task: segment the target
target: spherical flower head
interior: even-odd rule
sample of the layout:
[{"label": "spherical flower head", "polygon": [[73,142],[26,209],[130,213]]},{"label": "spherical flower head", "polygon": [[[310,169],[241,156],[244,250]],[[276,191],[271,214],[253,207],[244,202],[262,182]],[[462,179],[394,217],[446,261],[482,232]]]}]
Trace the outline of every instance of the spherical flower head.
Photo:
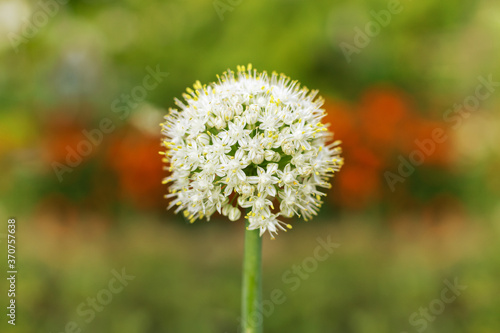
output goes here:
[{"label": "spherical flower head", "polygon": [[317,214],[323,202],[322,197],[326,195],[321,189],[330,188],[329,180],[343,165],[340,142],[331,140],[333,135],[321,121],[325,113],[321,107],[324,100],[316,98],[318,91],[311,91],[284,75],[259,73],[250,66],[238,66],[238,72],[227,71],[214,83],[203,85],[198,81],[182,95],[186,101],[174,100],[179,109],[171,109],[162,124],[163,145],[167,150],[160,153],[165,155],[163,161],[169,165],[170,176],[164,179],[164,183],[170,183],[169,192],[165,197],[170,199],[169,208],[176,207],[175,213],[182,211],[191,223],[204,217],[208,220],[216,211],[234,221],[240,218],[242,210],[247,210],[248,230],[260,229],[260,235],[268,231],[273,239],[279,229],[286,231],[292,226],[277,219],[283,217],[290,218],[296,215],[307,221]]}]

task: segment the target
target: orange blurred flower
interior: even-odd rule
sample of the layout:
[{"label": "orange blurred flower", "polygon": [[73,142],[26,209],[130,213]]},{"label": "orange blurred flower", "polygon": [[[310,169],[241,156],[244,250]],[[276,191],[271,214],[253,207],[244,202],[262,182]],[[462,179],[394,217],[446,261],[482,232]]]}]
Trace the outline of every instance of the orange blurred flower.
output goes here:
[{"label": "orange blurred flower", "polygon": [[163,166],[161,160],[158,156],[158,152],[160,149],[160,135],[155,136],[133,128],[126,127],[112,139],[108,156],[109,165],[117,174],[121,194],[139,208],[159,208],[164,206],[163,195],[162,180],[164,176]]},{"label": "orange blurred flower", "polygon": [[[384,86],[377,86],[369,88],[361,97],[359,105],[353,106],[346,103],[332,100],[326,100],[324,107],[327,113],[324,121],[331,124],[330,128],[335,134],[335,138],[343,141],[343,153],[346,162],[334,185],[337,189],[333,200],[340,202],[344,207],[356,209],[363,208],[377,200],[382,199],[384,182],[383,174],[387,170],[397,168],[399,154],[406,156],[412,151],[417,148],[414,141],[418,139],[430,138],[433,130],[438,127],[446,127],[439,122],[427,119],[414,109],[409,96],[395,88]],[[450,142],[445,142],[436,146],[436,151],[427,157],[422,167],[433,165],[445,168],[449,163]]]}]

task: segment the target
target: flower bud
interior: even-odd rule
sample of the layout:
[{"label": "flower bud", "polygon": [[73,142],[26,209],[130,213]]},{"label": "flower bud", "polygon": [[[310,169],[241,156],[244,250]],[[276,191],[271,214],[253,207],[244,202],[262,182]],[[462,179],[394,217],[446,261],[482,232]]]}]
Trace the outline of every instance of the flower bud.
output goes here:
[{"label": "flower bud", "polygon": [[198,143],[204,146],[208,145],[210,142],[210,137],[205,133],[201,133],[203,134],[198,135],[197,139]]},{"label": "flower bud", "polygon": [[248,108],[245,115],[245,120],[246,118],[247,123],[252,125],[256,123],[258,119],[260,113],[260,109],[258,105],[254,104],[253,104],[248,107]]},{"label": "flower bud", "polygon": [[[232,120],[233,116],[234,116],[234,112],[232,108],[231,107],[227,107],[225,108],[224,108],[221,115],[225,121],[229,121]],[[225,128],[225,125],[224,126]]]},{"label": "flower bud", "polygon": [[243,108],[242,104],[238,103],[237,103],[234,108],[234,111],[237,116],[240,116],[243,112],[244,109]]},{"label": "flower bud", "polygon": [[291,173],[287,173],[283,178],[283,182],[288,185],[293,184],[293,183],[295,180],[295,179]]},{"label": "flower bud", "polygon": [[228,217],[230,221],[237,221],[241,216],[241,210],[236,207],[231,207],[229,211],[229,213]]},{"label": "flower bud", "polygon": [[275,155],[275,152],[272,150],[266,150],[264,156],[265,156],[265,160],[268,161],[272,161]]},{"label": "flower bud", "polygon": [[241,187],[240,192],[242,196],[247,197],[251,196],[253,194],[254,190],[253,186],[246,184],[242,186]]},{"label": "flower bud", "polygon": [[295,151],[293,144],[289,141],[288,140],[284,140],[281,145],[281,147],[284,153],[288,155],[292,155]]},{"label": "flower bud", "polygon": [[214,122],[215,127],[219,130],[224,129],[226,127],[226,123],[221,117],[217,117]]},{"label": "flower bud", "polygon": [[312,167],[300,167],[299,169],[298,167],[298,172],[300,176],[305,177],[306,177],[310,175],[312,171]]},{"label": "flower bud", "polygon": [[263,162],[264,160],[264,154],[258,153],[257,153],[252,160],[253,163],[255,164],[259,164]]},{"label": "flower bud", "polygon": [[288,207],[283,207],[281,210],[281,215],[285,217],[289,218],[293,217],[294,213],[292,209]]},{"label": "flower bud", "polygon": [[223,205],[222,210],[222,215],[227,216],[228,216],[229,212],[232,207],[228,202],[227,204]]}]

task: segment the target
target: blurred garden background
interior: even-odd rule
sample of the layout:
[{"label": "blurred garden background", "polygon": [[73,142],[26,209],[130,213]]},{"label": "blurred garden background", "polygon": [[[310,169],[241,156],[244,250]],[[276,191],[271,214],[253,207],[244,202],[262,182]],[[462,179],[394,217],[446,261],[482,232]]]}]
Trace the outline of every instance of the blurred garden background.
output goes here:
[{"label": "blurred garden background", "polygon": [[[17,326],[7,325],[6,255],[0,258],[1,332],[225,333],[238,331],[242,248],[244,223],[220,219],[192,224],[166,210],[160,149],[160,123],[166,111],[196,79],[207,84],[226,69],[249,63],[259,70],[283,72],[308,87],[320,89],[334,136],[343,141],[345,166],[335,179],[320,216],[310,222],[294,222],[294,229],[272,241],[264,235],[264,300],[276,289],[283,290],[285,301],[264,312],[265,332],[384,333],[391,332],[500,333],[500,112],[500,2],[493,0],[433,1],[219,0],[213,1],[107,0],[0,0],[0,249],[6,254],[7,218],[17,218]],[[318,237],[341,245],[307,274],[294,273],[318,246]],[[123,268],[132,277],[118,293],[102,292]],[[456,280],[466,288],[450,302],[442,302],[443,289]],[[433,139],[437,131],[441,133],[439,143]],[[148,75],[156,80],[144,85]]]}]

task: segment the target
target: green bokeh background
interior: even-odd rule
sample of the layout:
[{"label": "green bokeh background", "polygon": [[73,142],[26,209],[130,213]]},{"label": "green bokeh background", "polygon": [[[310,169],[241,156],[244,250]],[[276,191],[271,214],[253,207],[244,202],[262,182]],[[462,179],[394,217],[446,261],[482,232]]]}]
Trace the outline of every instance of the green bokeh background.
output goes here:
[{"label": "green bokeh background", "polygon": [[[363,29],[373,18],[371,11],[386,10],[389,2],[378,0],[334,1],[314,0],[229,1],[73,0],[50,8],[58,9],[27,39],[26,28],[51,1],[0,0],[0,249],[6,253],[7,218],[17,219],[17,326],[6,325],[7,292],[5,256],[0,260],[0,332],[65,332],[67,322],[77,322],[74,332],[173,333],[238,332],[243,224],[219,219],[192,225],[164,209],[167,204],[154,193],[145,199],[163,203],[134,205],[119,186],[115,170],[104,166],[116,157],[105,148],[137,131],[154,138],[159,130],[156,120],[193,81],[209,82],[226,69],[249,63],[259,70],[283,72],[330,99],[358,106],[364,91],[381,84],[395,87],[411,97],[419,117],[442,122],[443,112],[473,93],[479,76],[500,78],[500,2],[492,0],[400,1],[401,13],[391,16],[391,22],[347,61],[339,44],[353,42],[356,27]],[[422,166],[392,193],[384,185],[381,195],[355,210],[334,199],[325,204],[322,214],[310,223],[296,222],[292,231],[264,241],[264,300],[276,289],[283,290],[286,300],[265,316],[265,332],[384,333],[388,332],[491,333],[500,332],[500,242],[499,168],[500,94],[496,91],[455,130],[445,127],[450,139],[450,162],[445,166]],[[60,135],[60,121],[68,128],[94,128],[107,116],[117,127],[94,153],[59,182],[52,168],[53,147],[45,140],[55,134],[64,150],[68,136]],[[122,120],[112,111],[112,102],[142,83],[147,67],[158,67],[170,75]],[[107,287],[115,269],[136,277],[87,323],[76,309]],[[329,238],[341,245],[303,279],[296,291],[282,277],[313,255],[319,238]],[[408,318],[441,297],[445,282],[457,279],[468,288],[424,325],[412,325]],[[399,163],[395,154],[387,170],[395,171]],[[157,152],[136,158],[158,161]],[[26,38],[22,44],[13,43],[13,34]],[[342,197],[342,188],[334,188],[333,197]]]}]

